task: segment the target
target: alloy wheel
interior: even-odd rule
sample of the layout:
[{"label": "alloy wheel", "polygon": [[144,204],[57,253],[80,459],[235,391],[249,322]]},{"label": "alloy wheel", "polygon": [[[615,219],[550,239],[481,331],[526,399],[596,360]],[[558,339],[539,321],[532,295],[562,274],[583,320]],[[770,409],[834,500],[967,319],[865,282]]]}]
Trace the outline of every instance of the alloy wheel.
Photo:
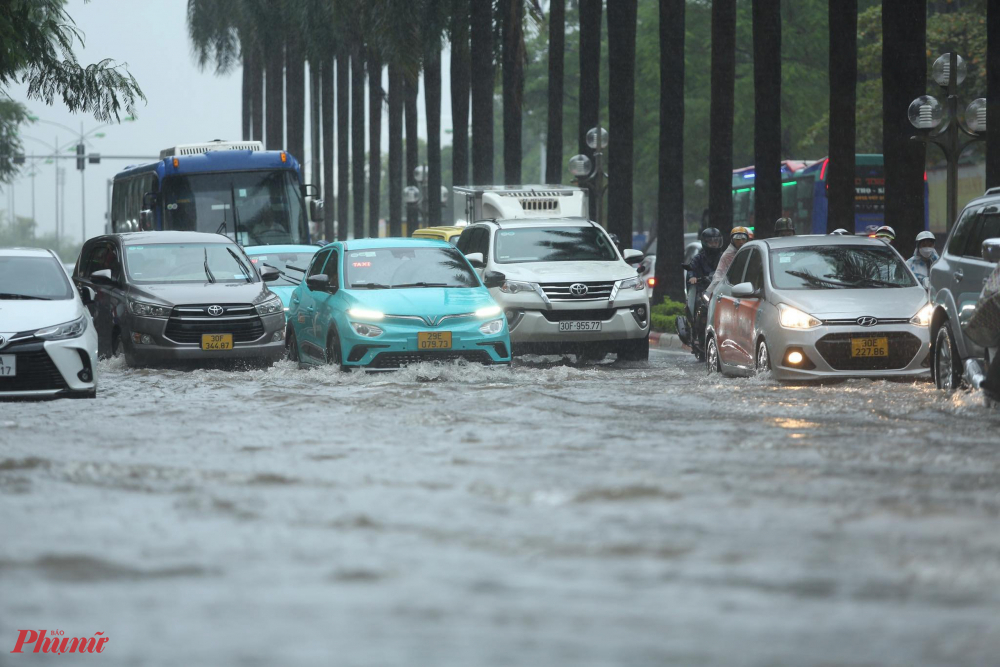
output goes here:
[{"label": "alloy wheel", "polygon": [[768,350],[765,341],[761,340],[758,347],[756,369],[757,373],[761,373],[770,371],[770,363]]},{"label": "alloy wheel", "polygon": [[946,324],[939,329],[935,345],[935,377],[938,388],[947,391],[955,390],[954,376],[955,378],[953,350],[949,328]]},{"label": "alloy wheel", "polygon": [[710,337],[707,343],[706,358],[708,366],[708,372],[711,374],[716,373],[720,371],[718,350],[714,337]]}]

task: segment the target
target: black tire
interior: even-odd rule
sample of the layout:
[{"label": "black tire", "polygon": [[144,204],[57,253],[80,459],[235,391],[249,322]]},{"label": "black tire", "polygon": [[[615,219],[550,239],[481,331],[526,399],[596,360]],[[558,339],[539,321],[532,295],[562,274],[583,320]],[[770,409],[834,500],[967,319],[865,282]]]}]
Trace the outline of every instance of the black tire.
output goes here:
[{"label": "black tire", "polygon": [[714,336],[708,336],[706,342],[706,360],[708,364],[708,374],[722,373],[718,349]]},{"label": "black tire", "polygon": [[113,330],[108,359],[111,359],[123,356],[127,367],[133,367],[136,365],[135,358],[127,348],[119,330]]},{"label": "black tire", "polygon": [[300,362],[300,356],[297,341],[293,327],[289,326],[286,336],[286,356],[289,361],[294,362]]},{"label": "black tire", "polygon": [[935,382],[938,389],[945,391],[954,391],[962,386],[963,365],[960,354],[955,343],[954,335],[949,321],[945,320],[937,332],[932,351],[932,365]]},{"label": "black tire", "polygon": [[755,359],[755,373],[759,374],[771,371],[770,354],[765,340],[761,338],[758,343]]},{"label": "black tire", "polygon": [[344,370],[342,359],[342,351],[338,333],[332,326],[328,334],[325,352],[326,363],[335,366],[340,370]]},{"label": "black tire", "polygon": [[616,351],[618,361],[648,361],[649,355],[649,347],[648,336],[643,338],[628,340],[619,344]]}]

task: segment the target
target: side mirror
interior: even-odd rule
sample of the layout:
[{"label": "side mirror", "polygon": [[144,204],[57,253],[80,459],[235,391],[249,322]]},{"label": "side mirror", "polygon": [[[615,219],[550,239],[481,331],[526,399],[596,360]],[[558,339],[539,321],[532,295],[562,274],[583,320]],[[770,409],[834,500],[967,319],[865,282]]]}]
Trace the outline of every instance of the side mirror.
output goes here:
[{"label": "side mirror", "polygon": [[311,222],[323,222],[325,217],[324,208],[324,200],[312,199],[309,203],[309,214]]},{"label": "side mirror", "polygon": [[279,270],[273,267],[268,266],[264,266],[260,271],[260,276],[264,282],[271,282],[278,279],[280,276]]},{"label": "side mirror", "polygon": [[644,263],[640,263],[636,270],[638,275],[644,275],[650,271],[651,267]]},{"label": "side mirror", "polygon": [[475,268],[484,268],[485,264],[483,254],[479,252],[475,252],[466,254],[465,256],[469,263]]},{"label": "side mirror", "polygon": [[308,277],[306,280],[306,284],[309,289],[313,291],[324,292],[328,291],[329,287],[329,278],[327,274],[316,274]]},{"label": "side mirror", "polygon": [[96,284],[111,285],[115,285],[110,269],[102,269],[94,272],[90,274],[90,281]]},{"label": "side mirror", "polygon": [[983,241],[982,246],[982,256],[984,260],[995,263],[1000,261],[1000,238],[991,238]]},{"label": "side mirror", "polygon": [[634,265],[642,261],[644,255],[641,251],[634,249],[625,249],[622,254],[624,259],[626,263]]},{"label": "side mirror", "polygon": [[733,286],[731,294],[736,298],[748,298],[758,296],[758,291],[754,289],[753,285],[749,282],[744,282]]},{"label": "side mirror", "polygon": [[149,209],[140,210],[139,219],[139,228],[143,231],[149,231],[153,229],[153,211]]},{"label": "side mirror", "polygon": [[311,184],[302,184],[300,187],[303,198],[314,197],[319,194],[319,189],[317,185]]},{"label": "side mirror", "polygon": [[506,280],[505,274],[495,271],[487,271],[483,277],[483,283],[488,288],[496,288],[502,286]]},{"label": "side mirror", "polygon": [[79,289],[80,296],[82,301],[84,305],[90,305],[94,303],[96,299],[96,294],[92,288],[85,286],[81,286]]},{"label": "side mirror", "polygon": [[159,193],[154,192],[150,191],[145,193],[142,198],[142,209],[154,209],[157,205],[159,201]]}]

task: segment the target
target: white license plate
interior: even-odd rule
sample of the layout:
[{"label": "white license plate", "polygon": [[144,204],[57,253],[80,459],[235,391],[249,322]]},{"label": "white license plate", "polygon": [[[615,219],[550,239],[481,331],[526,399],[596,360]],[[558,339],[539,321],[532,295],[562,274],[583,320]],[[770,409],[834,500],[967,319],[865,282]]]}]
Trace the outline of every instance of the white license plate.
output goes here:
[{"label": "white license plate", "polygon": [[0,377],[11,377],[16,376],[16,355],[0,355]]},{"label": "white license plate", "polygon": [[559,332],[582,332],[601,331],[602,327],[602,321],[563,321],[559,323]]}]

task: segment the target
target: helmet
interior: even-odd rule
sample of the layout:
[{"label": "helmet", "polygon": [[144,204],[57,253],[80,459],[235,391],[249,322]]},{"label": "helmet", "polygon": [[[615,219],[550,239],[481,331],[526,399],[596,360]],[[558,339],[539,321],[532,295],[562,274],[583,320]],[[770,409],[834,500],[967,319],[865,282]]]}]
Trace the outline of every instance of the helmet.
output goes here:
[{"label": "helmet", "polygon": [[917,235],[915,240],[917,244],[923,241],[929,240],[934,241],[936,237],[932,232],[928,231],[923,231]]},{"label": "helmet", "polygon": [[842,228],[839,228],[830,233],[830,235],[850,235],[850,234],[847,230]]},{"label": "helmet", "polygon": [[710,227],[703,230],[700,236],[703,247],[707,249],[720,249],[723,244],[723,236],[717,228]]},{"label": "helmet", "polygon": [[732,229],[730,233],[730,237],[731,241],[739,239],[748,240],[752,240],[753,236],[752,232],[748,228],[741,226],[737,226]]},{"label": "helmet", "polygon": [[874,235],[876,239],[877,238],[884,240],[888,242],[895,240],[895,232],[893,228],[887,225],[883,225],[877,229]]},{"label": "helmet", "polygon": [[776,236],[787,235],[794,235],[795,231],[793,221],[787,217],[781,217],[776,220],[774,226],[774,232]]}]

